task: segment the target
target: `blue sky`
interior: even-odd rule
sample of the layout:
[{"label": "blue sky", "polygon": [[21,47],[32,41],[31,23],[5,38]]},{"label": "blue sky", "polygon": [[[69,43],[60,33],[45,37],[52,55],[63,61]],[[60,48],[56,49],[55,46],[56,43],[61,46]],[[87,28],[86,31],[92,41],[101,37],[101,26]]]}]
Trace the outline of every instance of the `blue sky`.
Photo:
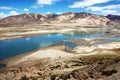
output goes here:
[{"label": "blue sky", "polygon": [[26,13],[34,13],[47,14],[51,13],[60,14],[67,12],[87,12],[96,14],[100,15],[115,14],[120,15],[120,0],[0,0],[0,18],[3,18],[8,16],[21,14]]}]

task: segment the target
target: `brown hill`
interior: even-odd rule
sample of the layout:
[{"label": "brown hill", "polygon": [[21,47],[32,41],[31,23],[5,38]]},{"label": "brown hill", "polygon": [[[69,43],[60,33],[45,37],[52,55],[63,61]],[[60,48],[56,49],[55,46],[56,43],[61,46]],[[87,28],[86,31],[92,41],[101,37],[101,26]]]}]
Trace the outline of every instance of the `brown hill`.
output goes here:
[{"label": "brown hill", "polygon": [[14,16],[10,16],[2,19],[0,20],[0,24],[16,24],[20,23],[18,24],[24,23],[28,23],[26,24],[33,22],[38,22],[43,23],[41,22],[46,22],[51,19],[55,17],[53,16],[57,16],[53,14],[49,15],[44,15],[33,13],[30,14],[23,14]]},{"label": "brown hill", "polygon": [[55,20],[61,23],[76,23],[82,25],[106,25],[107,23],[107,22],[111,21],[109,19],[103,16],[101,16],[93,14],[83,12],[81,13],[76,13],[68,12],[70,13],[65,13],[58,16],[57,16]]},{"label": "brown hill", "polygon": [[24,24],[35,23],[33,22],[42,24],[45,23],[72,23],[82,25],[87,25],[102,26],[100,25],[104,26],[108,25],[112,25],[115,20],[114,21],[107,17],[97,15],[89,13],[84,12],[78,13],[69,12],[62,14],[58,15],[54,14],[38,14],[36,13],[24,14],[13,16],[5,17],[7,18],[0,19],[0,24]]}]

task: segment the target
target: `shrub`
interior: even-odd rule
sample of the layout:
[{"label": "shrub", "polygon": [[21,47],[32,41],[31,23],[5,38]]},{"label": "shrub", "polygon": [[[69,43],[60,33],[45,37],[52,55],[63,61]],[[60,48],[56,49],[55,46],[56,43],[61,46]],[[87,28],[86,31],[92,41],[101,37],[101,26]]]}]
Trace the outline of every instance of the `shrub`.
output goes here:
[{"label": "shrub", "polygon": [[52,75],[51,78],[51,80],[55,80],[57,76],[58,75]]},{"label": "shrub", "polygon": [[22,79],[19,80],[28,80],[30,79],[26,77],[26,75],[20,78]]},{"label": "shrub", "polygon": [[65,80],[70,79],[70,75],[66,74],[68,75],[61,74],[59,77],[60,79]]},{"label": "shrub", "polygon": [[107,71],[102,71],[102,75],[109,76],[115,73],[117,73],[117,70],[105,70]]}]

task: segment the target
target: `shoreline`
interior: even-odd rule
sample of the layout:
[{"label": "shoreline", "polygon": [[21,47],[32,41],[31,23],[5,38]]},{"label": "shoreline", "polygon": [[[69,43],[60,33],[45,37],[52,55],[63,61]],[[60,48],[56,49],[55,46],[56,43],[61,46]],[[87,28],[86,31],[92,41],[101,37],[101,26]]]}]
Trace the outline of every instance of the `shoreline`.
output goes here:
[{"label": "shoreline", "polygon": [[64,29],[58,30],[52,29],[54,30],[42,30],[36,31],[22,32],[15,32],[11,33],[9,32],[5,33],[1,33],[0,40],[9,40],[16,39],[29,37],[34,36],[40,36],[49,34],[58,33],[69,32],[67,31],[75,30],[73,29]]},{"label": "shoreline", "polygon": [[24,58],[22,57],[28,56],[36,52],[42,51],[43,50],[47,50],[49,47],[51,49],[56,48],[60,48],[62,46],[63,48],[62,42],[55,44],[45,47],[34,50],[28,52],[22,53],[18,55],[6,58],[7,59],[0,60],[0,64],[4,64],[7,65],[5,68],[0,68],[0,71],[3,69],[9,68],[9,65],[8,65],[11,60],[12,61],[16,61],[16,58],[18,60]]},{"label": "shoreline", "polygon": [[[1,60],[0,59],[0,64],[4,64],[8,66],[4,68],[2,68],[0,69],[0,73],[2,70],[6,70],[8,69],[13,67],[11,66],[16,67],[16,66],[18,67],[20,66],[19,63],[22,63],[22,65],[28,64],[25,66],[28,66],[36,63],[37,65],[38,61],[43,61],[44,63],[44,60],[48,61],[50,60],[49,57],[53,57],[51,58],[57,57],[57,59],[59,59],[59,55],[61,59],[61,56],[64,57],[66,56],[64,55],[68,55],[69,58],[80,56],[87,56],[91,55],[89,56],[96,54],[96,51],[95,53],[93,52],[86,54],[77,54],[77,55],[73,53],[64,51],[64,44],[63,46],[61,41],[60,43],[59,43],[45,47],[34,50],[28,52],[22,53],[18,55],[11,57]],[[13,36],[13,33],[8,35],[7,35],[8,33],[5,34],[8,36],[10,35],[12,37],[7,38],[9,39],[5,38],[2,40],[9,40],[21,38],[24,38],[32,36],[39,36],[55,33],[63,33],[69,31],[74,30],[76,29],[63,29],[57,30],[53,29],[51,30],[42,30],[30,32],[26,32],[22,33],[18,32],[18,34],[14,34]],[[16,37],[17,36],[22,36],[20,37]],[[18,62],[21,61],[22,61],[23,59],[23,62]],[[14,36],[15,38],[11,38]],[[33,58],[32,60],[32,56],[34,56]],[[34,62],[31,64],[29,63]],[[40,56],[42,55],[43,57]],[[46,54],[43,54],[44,53]]]},{"label": "shoreline", "polygon": [[[97,52],[96,51],[94,52],[90,52],[86,53],[86,54],[81,52],[78,54],[77,54],[74,52],[70,53],[72,52],[67,52],[65,51],[65,47],[61,41],[60,43],[59,43],[49,46],[37,49],[38,50],[35,50],[24,53],[11,57],[4,59],[0,61],[0,64],[3,64],[8,65],[4,68],[1,68],[0,71],[9,69],[10,68],[17,66],[17,67],[24,66],[24,65],[29,66],[35,64],[37,64],[38,61],[43,61],[44,63],[44,60],[48,61],[48,62],[52,60],[55,61],[53,60],[63,59],[67,59],[69,58],[81,56],[81,57],[84,56],[82,57],[87,56],[98,55],[102,54],[100,55],[113,55],[111,54],[115,55],[119,55],[118,53],[120,52],[114,53],[114,51],[119,51],[120,44],[120,42],[118,46],[116,43],[116,42],[109,43],[105,44],[106,47],[103,46],[105,45],[98,46],[98,48],[99,49],[99,48],[102,49],[103,49],[101,53],[99,53],[99,50],[97,50],[96,48]],[[110,46],[110,45],[114,45],[112,44],[116,45],[114,46],[109,49],[106,48]],[[31,62],[36,62],[31,64],[30,64]],[[105,54],[105,53],[109,53],[110,54]],[[87,47],[83,46],[81,47],[85,47],[85,48]],[[116,49],[111,49],[114,48]],[[91,46],[90,48],[92,48]],[[113,53],[110,53],[111,52]],[[20,64],[22,65],[19,65]]]},{"label": "shoreline", "polygon": [[[71,27],[66,26],[66,28],[63,28],[63,24],[60,28],[60,25],[59,27],[51,28],[51,26],[49,26],[49,29],[46,29],[46,25],[45,27],[44,25],[45,29],[37,30],[40,28],[34,28],[34,29],[29,31],[29,29],[27,32],[27,30],[23,28],[23,29],[22,28],[20,29],[16,29],[16,27],[13,27],[13,31],[11,28],[12,28],[11,26],[9,30],[9,26],[7,30],[6,27],[4,31],[4,28],[0,28],[1,33],[0,31],[1,34],[0,37],[0,40],[9,40],[23,38],[34,36],[38,36],[50,34],[57,33],[62,33],[74,30],[78,30],[76,29],[83,31],[87,31],[88,30],[89,32],[89,29],[97,29],[101,28],[99,29],[105,28],[109,28],[107,27],[93,27],[95,26],[89,27],[91,26],[87,27],[82,27],[78,25],[78,27],[76,24],[76,28],[74,24],[74,29],[72,25]],[[21,32],[18,31],[20,30]],[[21,31],[22,29],[23,31]],[[4,32],[5,31],[7,32]]]},{"label": "shoreline", "polygon": [[20,35],[12,36],[8,36],[0,38],[0,40],[12,40],[17,39],[30,37],[35,36],[40,36],[45,35],[52,34],[54,33],[38,33],[36,34],[30,34]]}]

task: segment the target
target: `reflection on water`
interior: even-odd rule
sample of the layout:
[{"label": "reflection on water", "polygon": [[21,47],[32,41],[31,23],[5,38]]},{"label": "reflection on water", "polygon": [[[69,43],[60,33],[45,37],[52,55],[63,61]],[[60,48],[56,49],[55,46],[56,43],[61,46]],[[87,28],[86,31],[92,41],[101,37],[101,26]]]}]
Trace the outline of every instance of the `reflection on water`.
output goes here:
[{"label": "reflection on water", "polygon": [[103,35],[103,32],[93,33],[88,33],[86,34],[81,32],[75,31],[71,33],[75,34],[74,35],[60,34],[54,33],[56,34],[51,34],[39,36],[35,36],[31,37],[18,39],[10,40],[1,40],[0,43],[0,60],[10,57],[23,53],[38,49],[44,47],[52,45],[60,42],[64,40],[69,40],[77,38],[92,38],[97,37]]},{"label": "reflection on water", "polygon": [[[48,34],[50,35],[36,36],[25,38],[18,39],[12,40],[4,40],[0,41],[0,60],[4,59],[5,58],[13,56],[26,52],[34,50],[40,48],[52,45],[60,42],[64,40],[67,40],[77,38],[84,38],[84,37],[79,35],[80,36],[73,35],[75,36],[71,36],[60,34]],[[88,35],[86,37],[90,37],[93,35]]]},{"label": "reflection on water", "polygon": [[96,28],[90,29],[92,28],[86,28],[88,29],[82,28],[84,29],[70,31],[62,34],[65,34],[63,35],[72,36],[90,36],[88,35],[99,36],[105,34],[105,31],[111,30],[111,28]]},{"label": "reflection on water", "polygon": [[31,39],[30,38],[26,38],[27,41]]}]

